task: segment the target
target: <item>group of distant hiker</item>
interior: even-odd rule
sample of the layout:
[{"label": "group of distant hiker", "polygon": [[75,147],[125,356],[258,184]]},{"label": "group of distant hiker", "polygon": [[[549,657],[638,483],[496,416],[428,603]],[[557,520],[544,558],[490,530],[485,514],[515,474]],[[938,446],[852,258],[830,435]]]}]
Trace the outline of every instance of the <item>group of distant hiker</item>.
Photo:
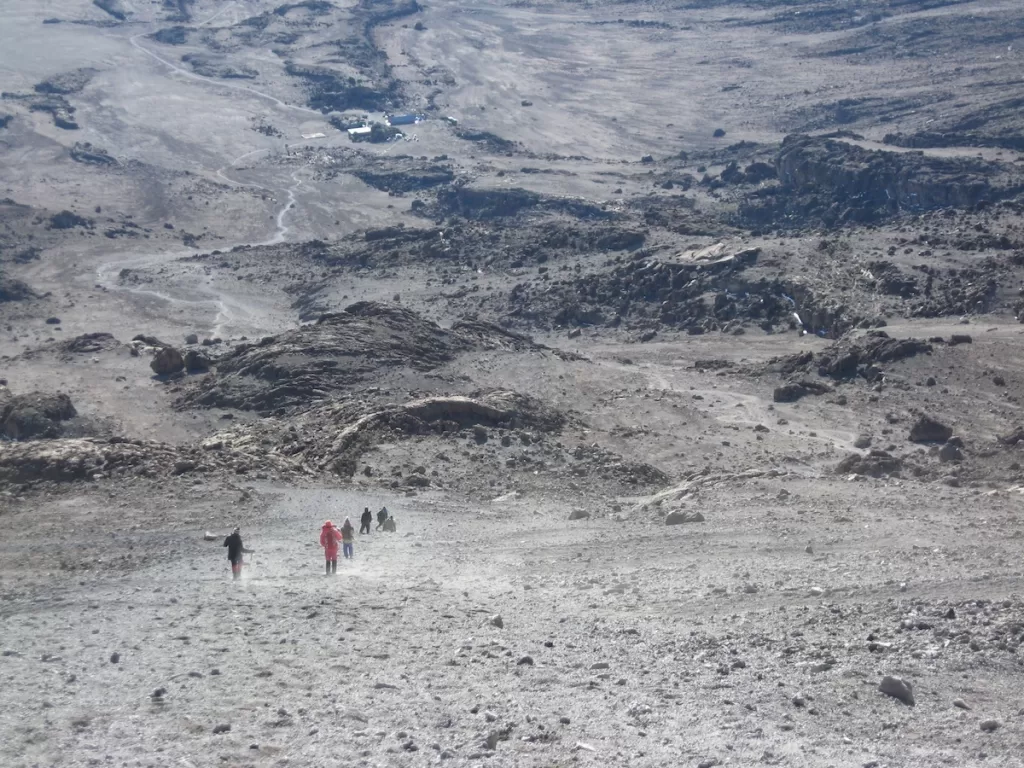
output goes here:
[{"label": "group of distant hiker", "polygon": [[[341,542],[344,559],[354,559],[355,531],[350,519],[346,517],[340,529],[328,519],[322,526],[320,536],[320,545],[324,549],[327,575],[336,574],[337,569],[338,546]],[[234,579],[239,579],[242,573],[243,555],[253,553],[252,549],[245,548],[241,537],[240,528],[236,527],[232,533],[224,540],[223,546],[228,549],[228,556]],[[378,512],[376,530],[395,533],[397,529],[395,519],[384,506]],[[370,534],[373,521],[373,515],[367,506],[360,517],[360,534]]]}]

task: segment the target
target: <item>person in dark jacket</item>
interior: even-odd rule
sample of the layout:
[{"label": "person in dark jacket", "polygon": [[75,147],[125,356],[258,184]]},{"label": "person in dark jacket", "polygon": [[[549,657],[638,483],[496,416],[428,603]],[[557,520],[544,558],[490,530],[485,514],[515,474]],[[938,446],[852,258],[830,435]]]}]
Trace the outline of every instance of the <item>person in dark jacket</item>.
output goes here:
[{"label": "person in dark jacket", "polygon": [[370,527],[373,520],[373,516],[368,507],[365,507],[361,517],[361,524],[359,532],[360,534],[364,533],[369,534],[371,533]]},{"label": "person in dark jacket", "polygon": [[385,505],[377,512],[377,524],[376,529],[381,530],[384,524],[388,517],[388,511]]},{"label": "person in dark jacket", "polygon": [[243,560],[243,553],[253,553],[254,550],[245,548],[242,539],[240,532],[240,528],[236,527],[230,535],[224,541],[223,546],[228,548],[228,558],[231,565],[233,578],[237,580],[241,577]]}]

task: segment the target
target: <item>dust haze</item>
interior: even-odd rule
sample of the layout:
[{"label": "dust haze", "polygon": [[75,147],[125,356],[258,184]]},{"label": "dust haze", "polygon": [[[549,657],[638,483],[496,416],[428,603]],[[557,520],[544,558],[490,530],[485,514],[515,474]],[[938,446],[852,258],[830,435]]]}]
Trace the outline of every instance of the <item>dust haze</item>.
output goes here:
[{"label": "dust haze", "polygon": [[[1024,351],[1024,87],[1020,75],[1024,12],[1015,0],[697,0],[624,2],[395,0],[10,0],[0,23],[0,756],[3,766],[755,766],[845,767],[1024,766],[1024,523]],[[326,575],[320,527],[387,506],[396,530],[355,534],[354,556]],[[250,552],[234,580],[223,539],[237,526]]]}]

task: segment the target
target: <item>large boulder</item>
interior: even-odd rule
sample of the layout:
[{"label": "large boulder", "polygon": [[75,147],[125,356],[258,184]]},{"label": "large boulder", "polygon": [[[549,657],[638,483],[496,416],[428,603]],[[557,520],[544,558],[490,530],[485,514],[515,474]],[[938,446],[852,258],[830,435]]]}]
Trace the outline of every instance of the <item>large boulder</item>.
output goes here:
[{"label": "large boulder", "polygon": [[172,347],[164,347],[157,352],[149,365],[157,376],[167,376],[175,374],[185,369],[185,363],[183,358],[179,351]]},{"label": "large boulder", "polygon": [[950,439],[953,435],[953,430],[949,427],[933,418],[927,415],[922,415],[914,425],[911,430],[909,436],[909,441],[917,443],[944,443]]},{"label": "large boulder", "polygon": [[677,525],[691,523],[704,522],[705,518],[699,511],[687,510],[675,510],[666,514],[665,521],[665,525]]},{"label": "large boulder", "polygon": [[0,426],[4,435],[12,440],[22,440],[58,437],[62,431],[61,422],[75,417],[77,413],[69,397],[62,393],[55,394],[35,392],[16,396],[10,396],[0,401]]},{"label": "large boulder", "polygon": [[821,395],[832,391],[832,388],[826,384],[808,380],[790,383],[776,387],[773,393],[773,398],[774,402],[783,403],[788,403],[795,402],[804,397],[810,395]]}]

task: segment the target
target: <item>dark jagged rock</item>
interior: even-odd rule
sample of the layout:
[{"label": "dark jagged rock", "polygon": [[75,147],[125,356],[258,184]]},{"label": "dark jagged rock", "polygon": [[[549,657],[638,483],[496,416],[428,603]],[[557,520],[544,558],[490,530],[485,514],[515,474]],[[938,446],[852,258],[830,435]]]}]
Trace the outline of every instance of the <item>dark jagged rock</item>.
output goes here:
[{"label": "dark jagged rock", "polygon": [[460,185],[443,189],[437,196],[436,210],[431,210],[431,214],[459,215],[469,219],[512,218],[522,212],[533,210],[551,212],[563,212],[581,219],[610,219],[613,215],[596,205],[571,198],[563,198],[547,196],[520,188],[502,189],[483,189]]},{"label": "dark jagged rock", "polygon": [[740,207],[739,218],[749,225],[806,226],[809,221],[819,221],[829,226],[850,222],[874,222],[904,211],[924,211],[947,207],[968,208],[1014,195],[1020,187],[998,165],[973,158],[938,158],[918,153],[869,150],[848,142],[829,138],[794,135],[786,137],[774,164],[780,182],[757,191]]},{"label": "dark jagged rock", "polygon": [[93,0],[93,5],[101,9],[118,21],[127,21],[128,13],[120,1],[121,0]]},{"label": "dark jagged rock", "polygon": [[944,443],[950,439],[953,435],[953,430],[949,427],[933,418],[927,415],[921,415],[910,431],[909,436],[909,441],[917,443]]},{"label": "dark jagged rock", "polygon": [[1024,441],[1024,426],[1018,426],[1011,432],[999,437],[1000,442],[1006,445],[1014,446],[1023,441]]},{"label": "dark jagged rock", "polygon": [[[280,475],[296,475],[300,471],[294,462],[259,445],[251,447],[243,443],[228,450],[205,450],[199,447],[173,446],[157,442],[133,441],[117,438],[105,439],[61,439],[0,444],[0,483],[60,483],[84,481],[104,476],[166,478],[174,475],[178,468],[189,462],[194,466],[193,472],[227,472],[241,474],[255,468]],[[230,441],[230,436],[221,441]]]},{"label": "dark jagged rock", "polygon": [[87,354],[100,352],[118,347],[120,344],[114,336],[105,332],[95,332],[81,335],[62,343],[61,347],[64,352],[75,354]]},{"label": "dark jagged rock", "polygon": [[838,464],[835,470],[837,474],[848,474],[863,475],[878,478],[886,476],[899,475],[903,469],[903,464],[901,460],[882,450],[872,450],[867,455],[855,454],[849,455]]},{"label": "dark jagged rock", "polygon": [[347,476],[355,474],[360,456],[377,443],[421,435],[451,435],[461,432],[486,436],[488,429],[521,429],[528,428],[542,432],[559,432],[567,421],[566,416],[535,399],[515,392],[498,390],[463,396],[433,397],[381,408],[370,408],[358,402],[341,402],[311,411],[304,419],[303,433],[306,437],[302,450],[306,459],[325,469]]},{"label": "dark jagged rock", "polygon": [[191,373],[209,371],[212,362],[207,357],[197,350],[187,350],[183,358],[184,368]]},{"label": "dark jagged rock", "polygon": [[860,376],[872,381],[878,378],[881,365],[900,361],[921,354],[929,354],[934,350],[931,343],[915,338],[897,339],[880,330],[874,330],[860,337],[847,338],[834,343],[816,355],[806,352],[771,361],[767,366],[767,370],[776,370],[784,375],[791,375],[795,373],[816,371],[819,375],[837,380],[849,379]]},{"label": "dark jagged rock", "polygon": [[810,395],[821,395],[832,391],[831,387],[824,383],[812,381],[801,381],[783,385],[776,388],[773,393],[773,402],[788,403],[795,402],[804,397]]},{"label": "dark jagged rock", "polygon": [[237,408],[245,410],[267,411],[282,408],[304,408],[349,388],[386,368],[404,368],[421,372],[430,371],[466,351],[489,349],[540,349],[531,340],[489,324],[472,321],[457,322],[447,330],[402,306],[360,301],[340,313],[321,316],[318,322],[262,340],[255,344],[240,345],[218,361],[217,374],[202,381],[182,397],[178,407],[195,406]]},{"label": "dark jagged rock", "polygon": [[387,171],[365,170],[353,171],[354,175],[369,186],[388,192],[408,193],[440,186],[451,183],[455,178],[454,173],[450,168],[437,165],[428,165],[406,170]]},{"label": "dark jagged rock", "polygon": [[953,438],[944,444],[940,449],[938,455],[940,462],[945,463],[955,462],[956,463],[963,461],[964,457],[962,446],[956,438]]},{"label": "dark jagged rock", "polygon": [[[3,433],[12,440],[23,440],[58,437],[62,432],[61,422],[74,418],[77,413],[69,397],[60,393],[56,394],[35,392],[22,395],[10,396],[0,400],[0,424],[3,428]],[[7,390],[0,390],[0,399],[3,395]]]},{"label": "dark jagged rock", "polygon": [[172,347],[166,346],[158,350],[150,364],[151,368],[157,376],[168,376],[176,374],[185,369],[185,362],[180,352]]},{"label": "dark jagged rock", "polygon": [[37,297],[37,294],[24,282],[6,276],[0,275],[0,303],[22,301]]},{"label": "dark jagged rock", "polygon": [[50,217],[48,226],[52,229],[70,229],[76,227],[80,227],[90,229],[93,227],[93,222],[87,218],[77,215],[70,211],[64,210]]}]

